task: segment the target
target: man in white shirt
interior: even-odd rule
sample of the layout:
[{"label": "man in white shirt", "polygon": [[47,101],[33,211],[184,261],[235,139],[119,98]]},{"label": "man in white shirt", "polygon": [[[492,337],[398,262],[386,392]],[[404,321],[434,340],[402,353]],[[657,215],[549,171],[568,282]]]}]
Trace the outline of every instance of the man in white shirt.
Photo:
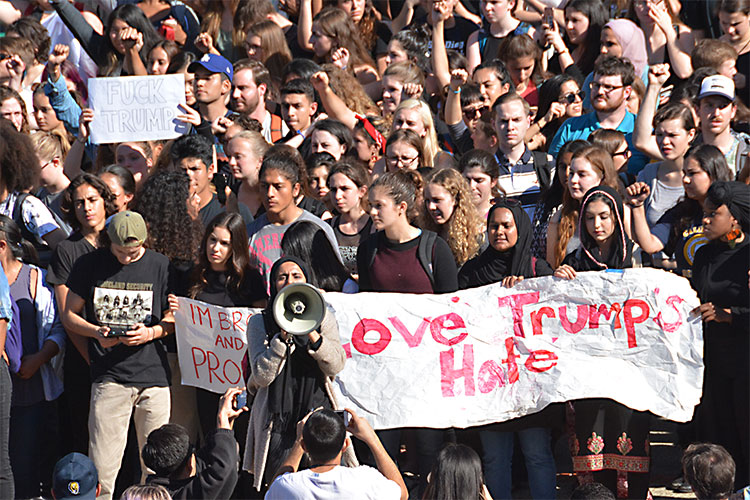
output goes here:
[{"label": "man in white shirt", "polygon": [[[265,496],[265,500],[310,499],[396,499],[407,500],[408,492],[397,466],[391,459],[369,423],[348,409],[337,413],[330,410],[317,410],[297,425],[297,441],[279,470],[279,475],[273,482]],[[348,468],[340,465],[343,453],[352,444],[346,437],[347,431],[365,443],[370,449],[375,459],[377,470],[367,466]],[[302,456],[306,451],[312,464],[309,469],[297,472]],[[344,421],[348,416],[350,421],[346,427]]]}]

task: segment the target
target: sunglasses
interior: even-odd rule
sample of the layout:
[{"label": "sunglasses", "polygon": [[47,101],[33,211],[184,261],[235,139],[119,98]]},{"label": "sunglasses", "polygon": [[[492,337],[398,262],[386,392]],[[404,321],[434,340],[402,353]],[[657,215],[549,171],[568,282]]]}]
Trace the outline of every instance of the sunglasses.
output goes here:
[{"label": "sunglasses", "polygon": [[487,107],[481,106],[483,107],[475,108],[467,108],[462,110],[463,114],[468,117],[470,118],[474,118],[481,117],[484,112],[486,108]]},{"label": "sunglasses", "polygon": [[559,99],[561,102],[564,101],[568,104],[573,104],[577,98],[583,101],[585,97],[585,92],[579,89],[579,91],[566,94]]}]

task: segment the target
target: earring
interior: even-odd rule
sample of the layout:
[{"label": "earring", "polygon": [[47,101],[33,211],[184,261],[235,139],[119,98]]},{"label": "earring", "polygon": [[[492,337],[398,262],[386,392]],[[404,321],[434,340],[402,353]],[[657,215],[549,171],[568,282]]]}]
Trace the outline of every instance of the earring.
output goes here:
[{"label": "earring", "polygon": [[742,233],[740,229],[736,227],[735,227],[726,234],[726,237],[730,248],[734,248],[737,242],[736,241]]}]

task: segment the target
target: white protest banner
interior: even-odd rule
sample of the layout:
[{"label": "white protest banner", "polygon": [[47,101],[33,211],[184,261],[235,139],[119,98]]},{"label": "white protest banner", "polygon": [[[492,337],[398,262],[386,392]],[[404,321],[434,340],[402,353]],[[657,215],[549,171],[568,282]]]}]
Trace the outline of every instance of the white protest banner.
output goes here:
[{"label": "white protest banner", "polygon": [[187,132],[187,124],[177,120],[175,116],[185,113],[177,105],[185,105],[185,91],[184,74],[141,76],[93,78],[88,80],[89,107],[94,110],[94,118],[91,124],[91,141],[96,144],[167,139],[173,139]]},{"label": "white protest banner", "polygon": [[335,385],[339,405],[356,409],[378,429],[404,427],[461,428],[503,421],[539,411],[551,403],[593,397],[610,398],[636,410],[647,410],[673,421],[688,422],[701,396],[703,372],[703,339],[700,319],[688,313],[700,303],[687,280],[667,272],[646,268],[613,272],[581,273],[571,281],[550,277],[526,280],[508,290],[498,284],[441,295],[373,294],[325,294],[325,299],[335,312],[343,345],[349,358]]},{"label": "white protest banner", "polygon": [[175,315],[178,355],[183,385],[199,387],[217,393],[224,393],[227,388],[245,385],[242,374],[242,360],[247,350],[246,324],[253,314],[259,313],[260,309],[240,308],[225,308],[186,298],[179,297],[179,308]]}]

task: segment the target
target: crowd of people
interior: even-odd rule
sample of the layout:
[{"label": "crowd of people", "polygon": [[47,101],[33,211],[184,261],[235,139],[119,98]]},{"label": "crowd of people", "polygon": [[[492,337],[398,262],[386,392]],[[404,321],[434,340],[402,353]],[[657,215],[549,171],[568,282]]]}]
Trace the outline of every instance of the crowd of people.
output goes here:
[{"label": "crowd of people", "polygon": [[[0,399],[0,498],[73,497],[94,492],[102,498],[308,498],[372,493],[374,498],[511,498],[520,478],[510,472],[515,448],[523,453],[531,498],[556,498],[557,480],[552,441],[567,434],[579,498],[647,498],[649,486],[649,432],[652,415],[604,398],[571,401],[519,419],[467,430],[418,427],[375,431],[351,409],[342,414],[331,386],[347,362],[334,314],[327,310],[319,328],[304,336],[290,335],[275,321],[272,306],[281,288],[305,282],[327,292],[447,293],[498,282],[507,287],[545,275],[573,281],[580,272],[652,267],[686,277],[702,303],[691,313],[703,319],[705,375],[702,398],[691,422],[678,428],[686,466],[673,488],[723,498],[750,483],[750,374],[746,360],[750,345],[750,0],[92,0],[0,0]],[[179,296],[221,306],[262,308],[247,324],[246,387],[220,394],[183,385],[174,335]],[[183,74],[185,101],[177,118],[187,133],[177,138],[100,144],[91,141],[96,112],[87,100],[89,78]],[[247,408],[233,406],[246,389]],[[59,491],[58,476],[70,491]]]}]

